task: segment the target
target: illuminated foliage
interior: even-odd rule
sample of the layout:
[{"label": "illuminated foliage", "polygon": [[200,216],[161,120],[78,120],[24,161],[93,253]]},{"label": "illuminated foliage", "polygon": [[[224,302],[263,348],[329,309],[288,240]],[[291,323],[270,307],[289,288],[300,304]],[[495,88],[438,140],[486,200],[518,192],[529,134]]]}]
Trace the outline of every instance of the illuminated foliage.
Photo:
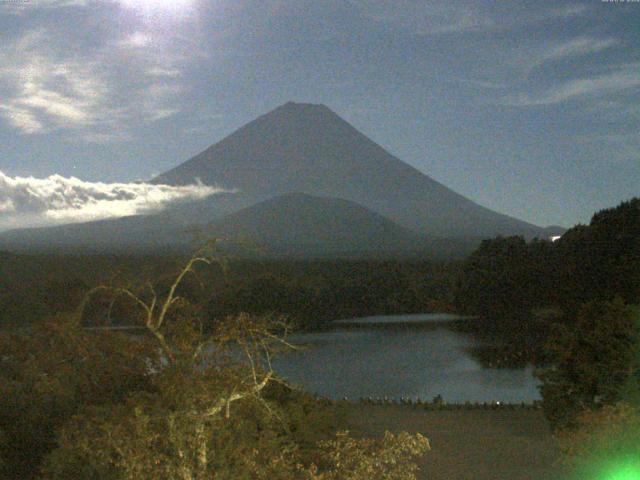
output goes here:
[{"label": "illuminated foliage", "polygon": [[119,402],[130,392],[143,390],[149,387],[148,365],[156,355],[147,345],[116,333],[102,335],[81,329],[74,320],[66,317],[60,317],[40,323],[25,332],[0,333],[0,429],[5,431],[6,442],[0,444],[0,456],[6,460],[4,466],[0,466],[0,478],[30,478],[43,455],[55,446],[55,430],[80,408],[86,405]]},{"label": "illuminated foliage", "polygon": [[[0,385],[0,427],[10,433],[11,443],[0,444],[4,458],[9,458],[3,475],[10,478],[126,480],[221,479],[318,480],[379,478],[412,479],[415,468],[411,459],[427,450],[426,438],[404,434],[386,437],[379,441],[353,441],[341,434],[334,443],[326,443],[336,426],[319,419],[333,416],[331,408],[290,389],[271,369],[271,357],[294,347],[287,342],[288,324],[280,316],[233,314],[204,329],[203,310],[180,294],[182,281],[220,260],[204,254],[192,258],[159,293],[150,283],[139,290],[126,286],[100,286],[90,291],[76,316],[43,323],[30,331],[3,335],[0,340],[3,381]],[[118,301],[129,322],[143,327],[134,335],[123,335],[108,331],[90,331],[80,327],[89,307],[93,316],[100,305],[111,314]],[[362,477],[374,464],[380,467],[374,476]]]},{"label": "illuminated foliage", "polygon": [[430,449],[429,441],[419,433],[414,436],[404,433],[396,435],[386,432],[383,439],[379,440],[366,439],[358,440],[349,437],[347,432],[339,432],[333,440],[321,442],[322,462],[326,465],[324,472],[313,465],[308,471],[308,480],[364,480],[373,479],[396,480],[416,480],[417,466],[411,461],[416,457],[420,457]]}]

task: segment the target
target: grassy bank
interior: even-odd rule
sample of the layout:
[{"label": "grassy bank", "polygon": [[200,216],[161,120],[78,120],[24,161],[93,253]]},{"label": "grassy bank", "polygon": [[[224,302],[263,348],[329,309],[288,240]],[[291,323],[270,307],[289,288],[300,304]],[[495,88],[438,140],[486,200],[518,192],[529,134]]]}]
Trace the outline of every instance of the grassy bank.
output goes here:
[{"label": "grassy bank", "polygon": [[392,432],[404,431],[421,433],[429,438],[432,449],[420,462],[420,479],[439,480],[562,480],[564,476],[561,467],[554,465],[558,457],[558,451],[541,411],[533,409],[505,410],[477,410],[431,411],[400,405],[380,405],[350,404],[345,407],[349,426],[354,436],[381,436],[386,429]]}]

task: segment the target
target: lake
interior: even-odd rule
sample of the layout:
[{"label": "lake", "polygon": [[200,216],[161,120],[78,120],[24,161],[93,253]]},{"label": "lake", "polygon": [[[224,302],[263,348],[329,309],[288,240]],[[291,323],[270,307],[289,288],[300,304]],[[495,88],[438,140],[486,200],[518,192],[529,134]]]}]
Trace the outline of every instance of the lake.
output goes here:
[{"label": "lake", "polygon": [[541,399],[536,386],[540,383],[533,377],[531,365],[521,369],[485,369],[466,351],[471,347],[483,345],[469,334],[457,332],[447,328],[447,322],[466,318],[447,314],[424,314],[371,317],[334,322],[332,330],[313,333],[301,333],[290,337],[291,342],[305,345],[303,349],[277,358],[273,365],[276,372],[294,384],[311,393],[334,399],[346,398],[386,397],[393,399],[407,398],[429,400],[439,394],[447,402],[528,402]]}]

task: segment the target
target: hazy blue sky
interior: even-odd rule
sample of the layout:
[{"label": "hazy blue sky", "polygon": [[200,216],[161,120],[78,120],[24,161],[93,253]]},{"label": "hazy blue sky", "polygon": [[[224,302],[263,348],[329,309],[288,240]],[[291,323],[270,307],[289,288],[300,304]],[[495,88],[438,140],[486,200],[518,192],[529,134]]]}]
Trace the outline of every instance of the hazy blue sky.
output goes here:
[{"label": "hazy blue sky", "polygon": [[0,171],[9,176],[75,176],[88,181],[124,182],[146,179],[184,161],[247,122],[288,100],[325,104],[386,149],[451,188],[488,207],[541,225],[586,222],[594,211],[640,194],[640,2],[542,1],[288,0],[103,0],[0,0]]}]

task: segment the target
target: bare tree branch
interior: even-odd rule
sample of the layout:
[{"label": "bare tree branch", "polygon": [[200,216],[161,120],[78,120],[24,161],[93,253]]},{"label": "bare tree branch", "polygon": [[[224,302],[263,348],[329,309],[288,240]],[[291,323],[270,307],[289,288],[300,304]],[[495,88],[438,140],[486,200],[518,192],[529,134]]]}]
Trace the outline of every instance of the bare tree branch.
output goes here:
[{"label": "bare tree branch", "polygon": [[164,321],[169,308],[174,303],[175,292],[178,287],[187,273],[191,272],[195,264],[200,263],[211,264],[211,260],[205,257],[192,257],[179,274],[173,284],[171,285],[170,290],[161,308],[156,324],[156,328],[160,328]]},{"label": "bare tree branch", "polygon": [[214,416],[218,414],[232,403],[256,394],[263,390],[273,378],[273,372],[268,372],[261,381],[245,392],[233,393],[228,397],[220,399],[215,405],[205,411],[204,416],[209,417]]}]

